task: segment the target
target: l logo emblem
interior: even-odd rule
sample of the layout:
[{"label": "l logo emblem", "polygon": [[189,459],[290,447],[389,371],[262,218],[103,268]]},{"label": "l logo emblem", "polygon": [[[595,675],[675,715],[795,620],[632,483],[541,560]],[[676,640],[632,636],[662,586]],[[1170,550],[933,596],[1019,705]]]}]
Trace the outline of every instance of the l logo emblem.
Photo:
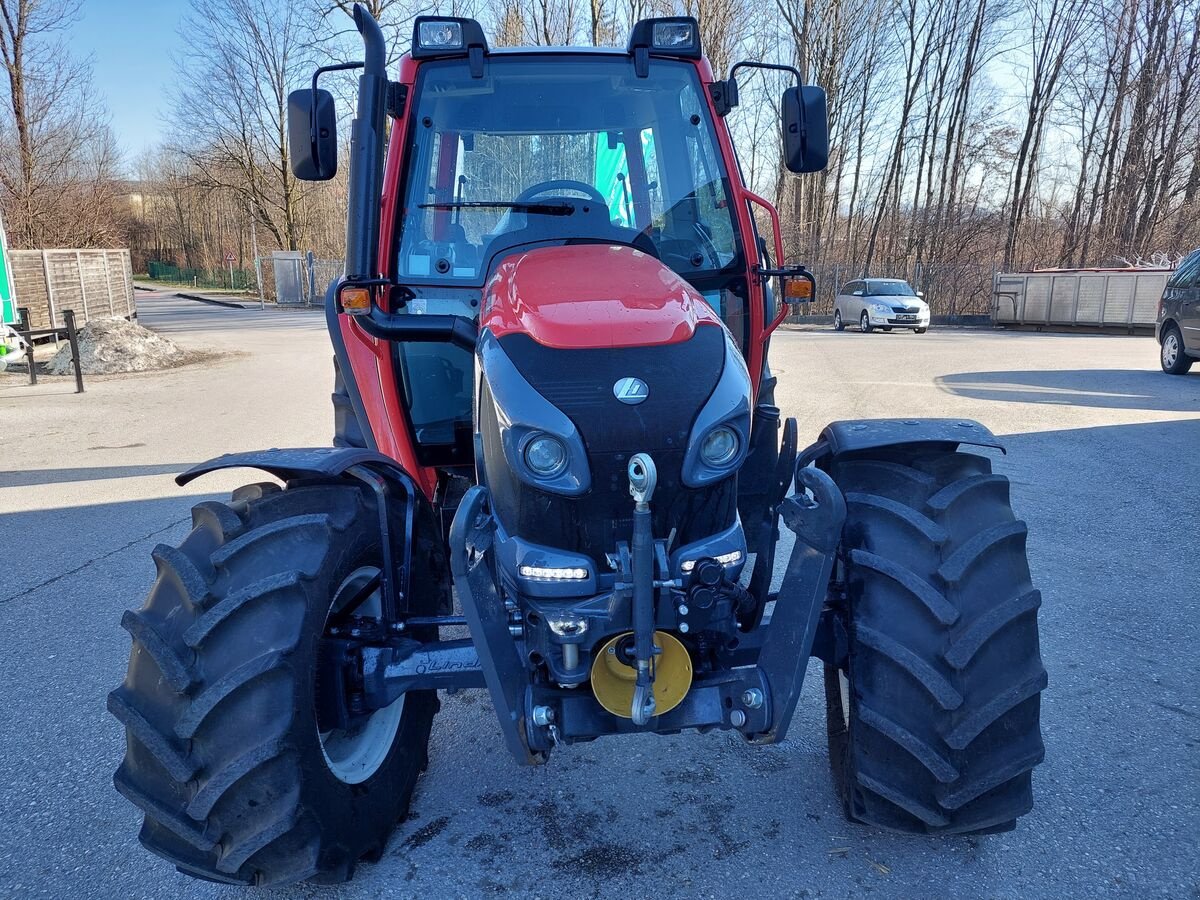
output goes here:
[{"label": "l logo emblem", "polygon": [[635,377],[627,377],[621,379],[614,384],[613,391],[615,397],[624,404],[635,405],[642,403],[648,396],[648,385],[640,379]]}]

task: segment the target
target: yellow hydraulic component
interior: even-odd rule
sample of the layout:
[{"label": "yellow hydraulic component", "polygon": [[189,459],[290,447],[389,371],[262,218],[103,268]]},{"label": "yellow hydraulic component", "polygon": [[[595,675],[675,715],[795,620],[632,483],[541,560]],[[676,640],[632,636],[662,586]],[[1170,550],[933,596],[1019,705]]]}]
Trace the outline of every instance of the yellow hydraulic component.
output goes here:
[{"label": "yellow hydraulic component", "polygon": [[[611,713],[622,718],[632,718],[631,713],[637,670],[618,659],[617,645],[623,638],[632,637],[632,632],[615,636],[605,643],[597,655],[591,671],[591,685],[598,702]],[[655,715],[661,715],[676,707],[686,695],[692,682],[693,672],[690,656],[682,643],[671,634],[657,630],[654,635],[654,645],[663,651],[654,657],[654,672],[653,693],[656,703]]]}]

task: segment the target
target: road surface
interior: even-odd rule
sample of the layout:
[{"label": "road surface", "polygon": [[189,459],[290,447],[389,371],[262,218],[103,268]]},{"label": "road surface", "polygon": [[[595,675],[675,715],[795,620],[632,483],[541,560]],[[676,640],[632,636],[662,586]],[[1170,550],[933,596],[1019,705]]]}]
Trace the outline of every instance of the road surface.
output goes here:
[{"label": "road surface", "polygon": [[[836,418],[927,415],[977,418],[1006,438],[1010,454],[995,464],[1013,479],[1013,504],[1028,522],[1034,582],[1043,590],[1042,641],[1050,682],[1042,710],[1048,758],[1034,773],[1037,806],[1013,833],[981,838],[905,838],[845,823],[828,778],[819,674],[813,667],[788,742],[759,750],[725,733],[603,740],[558,751],[544,769],[519,769],[505,751],[484,692],[447,696],[434,727],[429,770],[383,859],[337,890],[300,886],[271,893],[272,897],[542,896],[603,897],[995,897],[1196,896],[1200,888],[1200,652],[1200,373],[1173,379],[1158,372],[1150,338],[932,331],[926,335],[784,331],[772,343],[781,407],[799,420],[802,441]],[[105,695],[123,676],[129,640],[118,624],[123,608],[139,606],[152,580],[151,546],[183,538],[191,502],[224,494],[252,476],[224,472],[177,489],[171,475],[214,454],[259,447],[321,445],[330,440],[330,350],[321,315],[309,311],[233,310],[157,294],[139,296],[141,321],[188,347],[220,353],[211,363],[127,378],[91,379],[83,397],[56,378],[31,389],[15,376],[0,376],[4,439],[0,447],[0,705],[0,897],[247,897],[247,892],[187,879],[137,845],[138,813],[110,787],[124,739],[119,724],[105,713]]]}]

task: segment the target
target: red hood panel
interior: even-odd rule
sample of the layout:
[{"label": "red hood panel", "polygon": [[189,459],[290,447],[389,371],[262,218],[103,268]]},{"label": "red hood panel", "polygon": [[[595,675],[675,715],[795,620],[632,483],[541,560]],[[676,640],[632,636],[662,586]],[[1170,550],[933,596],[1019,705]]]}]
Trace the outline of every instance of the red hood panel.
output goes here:
[{"label": "red hood panel", "polygon": [[502,262],[485,288],[480,327],[490,329],[497,337],[514,332],[525,333],[542,345],[563,349],[587,349],[644,346],[675,343],[688,340],[700,324],[720,324],[720,320],[703,298],[685,281],[653,257],[631,247],[615,245],[583,244],[540,248],[512,255]]}]

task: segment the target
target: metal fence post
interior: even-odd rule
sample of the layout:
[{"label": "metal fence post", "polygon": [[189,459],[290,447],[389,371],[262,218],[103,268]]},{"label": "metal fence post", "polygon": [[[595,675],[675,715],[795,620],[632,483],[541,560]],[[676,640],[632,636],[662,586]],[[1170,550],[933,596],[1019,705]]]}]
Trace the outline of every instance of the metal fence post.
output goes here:
[{"label": "metal fence post", "polygon": [[315,254],[311,250],[306,253],[306,259],[308,267],[308,301],[309,305],[314,305],[316,297],[316,289]]},{"label": "metal fence post", "polygon": [[21,328],[26,344],[26,356],[31,385],[37,385],[37,377],[34,356],[34,347],[31,334],[32,328],[29,307],[20,307],[18,311],[21,321]]},{"label": "metal fence post", "polygon": [[80,361],[77,330],[74,311],[66,308],[63,313],[67,330],[69,343],[75,375],[76,389],[76,394],[84,392],[83,377]]}]

